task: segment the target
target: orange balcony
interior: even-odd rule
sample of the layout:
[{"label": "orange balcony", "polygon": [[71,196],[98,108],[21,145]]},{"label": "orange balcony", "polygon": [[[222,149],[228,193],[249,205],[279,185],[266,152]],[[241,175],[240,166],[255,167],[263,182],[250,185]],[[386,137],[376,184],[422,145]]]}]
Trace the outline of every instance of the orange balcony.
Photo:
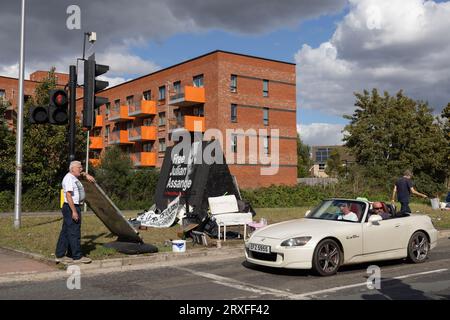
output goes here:
[{"label": "orange balcony", "polygon": [[92,149],[103,149],[103,137],[99,136],[91,136],[90,139],[89,148]]},{"label": "orange balcony", "polygon": [[127,121],[132,120],[135,118],[128,115],[128,109],[129,107],[125,105],[121,105],[123,106],[115,107],[111,108],[110,113],[108,119],[110,121]]},{"label": "orange balcony", "polygon": [[205,103],[205,89],[202,87],[184,86],[184,92],[176,94],[170,97],[169,104],[178,106],[183,107],[196,105]]},{"label": "orange balcony", "polygon": [[156,101],[150,100],[141,100],[139,104],[140,105],[133,105],[129,106],[128,113],[129,117],[142,117],[152,115],[156,115],[157,113]]},{"label": "orange balcony", "polygon": [[139,153],[135,153],[131,154],[131,158],[134,165],[134,166],[141,167],[145,167],[152,166],[152,167],[156,166],[156,161],[157,157],[156,156],[156,152],[137,152]]},{"label": "orange balcony", "polygon": [[131,144],[134,142],[130,142],[129,139],[128,134],[128,130],[118,130],[116,131],[112,131],[109,137],[109,141],[107,142],[111,145],[124,144]]},{"label": "orange balcony", "polygon": [[189,131],[192,132],[204,132],[205,130],[205,119],[204,117],[190,116],[184,116],[184,128]]},{"label": "orange balcony", "polygon": [[104,123],[104,122],[103,118],[104,119],[103,115],[96,115],[96,118],[94,127],[103,127]]},{"label": "orange balcony", "polygon": [[129,139],[129,141],[152,141],[156,140],[157,136],[157,127],[155,126],[143,126],[139,127],[133,128],[128,129]]},{"label": "orange balcony", "polygon": [[100,161],[102,160],[98,159],[92,158],[94,159],[89,159],[90,166],[91,164],[94,167],[96,167],[100,165]]}]

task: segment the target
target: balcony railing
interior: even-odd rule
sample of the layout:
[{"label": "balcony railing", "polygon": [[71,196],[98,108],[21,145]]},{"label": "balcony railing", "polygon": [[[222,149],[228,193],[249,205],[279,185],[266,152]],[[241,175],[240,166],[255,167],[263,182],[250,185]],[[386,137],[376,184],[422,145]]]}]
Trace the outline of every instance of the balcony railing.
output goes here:
[{"label": "balcony railing", "polygon": [[170,96],[169,103],[170,105],[174,105],[182,107],[191,106],[205,103],[205,89],[202,87],[184,86],[183,92]]},{"label": "balcony railing", "polygon": [[100,159],[92,158],[93,159],[89,159],[89,163],[93,166],[95,167],[99,166],[101,161]]},{"label": "balcony railing", "polygon": [[128,111],[128,115],[131,117],[141,117],[153,115],[156,115],[157,113],[156,101],[150,100],[140,100],[140,102],[139,103],[135,103],[130,105]]},{"label": "balcony railing", "polygon": [[124,105],[122,105],[117,107],[115,106],[110,109],[110,111],[108,119],[110,121],[127,121],[135,119],[133,118],[135,117],[130,117],[128,113],[128,106]]},{"label": "balcony railing", "polygon": [[175,119],[171,119],[169,122],[169,126],[170,130],[180,129],[183,128],[190,132],[204,132],[205,130],[205,117],[191,116],[186,115],[180,118]]},{"label": "balcony railing", "polygon": [[111,145],[122,144],[130,144],[134,143],[129,141],[128,132],[127,130],[118,130],[116,131],[112,131],[109,136],[109,141],[107,142]]},{"label": "balcony railing", "polygon": [[104,123],[104,116],[102,115],[96,115],[96,119],[94,127],[103,127]]},{"label": "balcony railing", "polygon": [[141,167],[145,167],[152,166],[152,167],[156,166],[156,152],[139,152],[137,153],[132,153],[130,156],[132,160],[134,166]]},{"label": "balcony railing", "polygon": [[156,140],[157,136],[157,130],[156,126],[143,126],[139,127],[133,128],[128,129],[129,139],[129,141],[152,141]]},{"label": "balcony railing", "polygon": [[103,137],[99,136],[93,137],[95,136],[91,136],[90,139],[89,148],[92,149],[103,149]]}]

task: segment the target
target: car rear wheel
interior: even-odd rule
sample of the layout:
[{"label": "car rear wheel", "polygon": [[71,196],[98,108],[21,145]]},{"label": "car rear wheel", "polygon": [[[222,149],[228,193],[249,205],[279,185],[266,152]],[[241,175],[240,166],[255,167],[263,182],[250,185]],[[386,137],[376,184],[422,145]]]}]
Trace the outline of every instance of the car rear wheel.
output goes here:
[{"label": "car rear wheel", "polygon": [[324,276],[328,276],[332,275],[336,273],[341,263],[342,258],[342,254],[340,248],[336,242],[331,239],[325,239],[319,243],[315,249],[312,263],[314,271],[319,275]]},{"label": "car rear wheel", "polygon": [[412,235],[408,245],[408,258],[411,262],[416,263],[422,263],[427,259],[430,248],[430,244],[427,236],[423,231],[418,231]]}]

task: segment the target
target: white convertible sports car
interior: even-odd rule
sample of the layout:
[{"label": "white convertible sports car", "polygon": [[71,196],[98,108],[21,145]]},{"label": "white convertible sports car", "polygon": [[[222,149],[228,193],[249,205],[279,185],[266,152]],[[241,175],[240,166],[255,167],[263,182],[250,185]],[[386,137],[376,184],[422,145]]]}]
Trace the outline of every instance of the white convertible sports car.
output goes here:
[{"label": "white convertible sports car", "polygon": [[[411,214],[396,214],[393,206],[381,203],[391,217],[383,220],[381,216],[373,213],[371,202],[364,200],[340,199],[334,198],[325,200],[313,210],[307,212],[304,218],[269,225],[254,232],[245,244],[246,258],[248,262],[259,265],[282,268],[305,269],[312,269],[318,274],[324,276],[335,274],[340,266],[373,261],[407,258],[414,263],[420,263],[426,260],[430,250],[436,246],[438,234],[432,223],[431,218],[425,215]],[[358,221],[345,220],[351,218]]]}]

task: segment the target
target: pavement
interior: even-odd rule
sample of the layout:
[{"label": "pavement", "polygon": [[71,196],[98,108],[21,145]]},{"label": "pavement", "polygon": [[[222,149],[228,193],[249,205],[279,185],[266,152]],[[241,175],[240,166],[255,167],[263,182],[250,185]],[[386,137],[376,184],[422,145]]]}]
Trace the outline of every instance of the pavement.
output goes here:
[{"label": "pavement", "polygon": [[[120,270],[126,268],[129,270],[131,268],[140,269],[152,267],[158,267],[162,265],[180,265],[198,262],[216,261],[224,259],[229,259],[239,257],[243,255],[244,243],[238,245],[234,245],[217,247],[208,247],[190,248],[183,252],[165,252],[146,255],[133,255],[116,258],[92,261],[92,263],[79,265],[81,270],[94,273],[107,270]],[[40,280],[66,275],[67,265],[56,264],[54,260],[38,254],[0,247],[0,283],[8,282]],[[450,230],[439,230],[439,238],[450,238]]]}]

